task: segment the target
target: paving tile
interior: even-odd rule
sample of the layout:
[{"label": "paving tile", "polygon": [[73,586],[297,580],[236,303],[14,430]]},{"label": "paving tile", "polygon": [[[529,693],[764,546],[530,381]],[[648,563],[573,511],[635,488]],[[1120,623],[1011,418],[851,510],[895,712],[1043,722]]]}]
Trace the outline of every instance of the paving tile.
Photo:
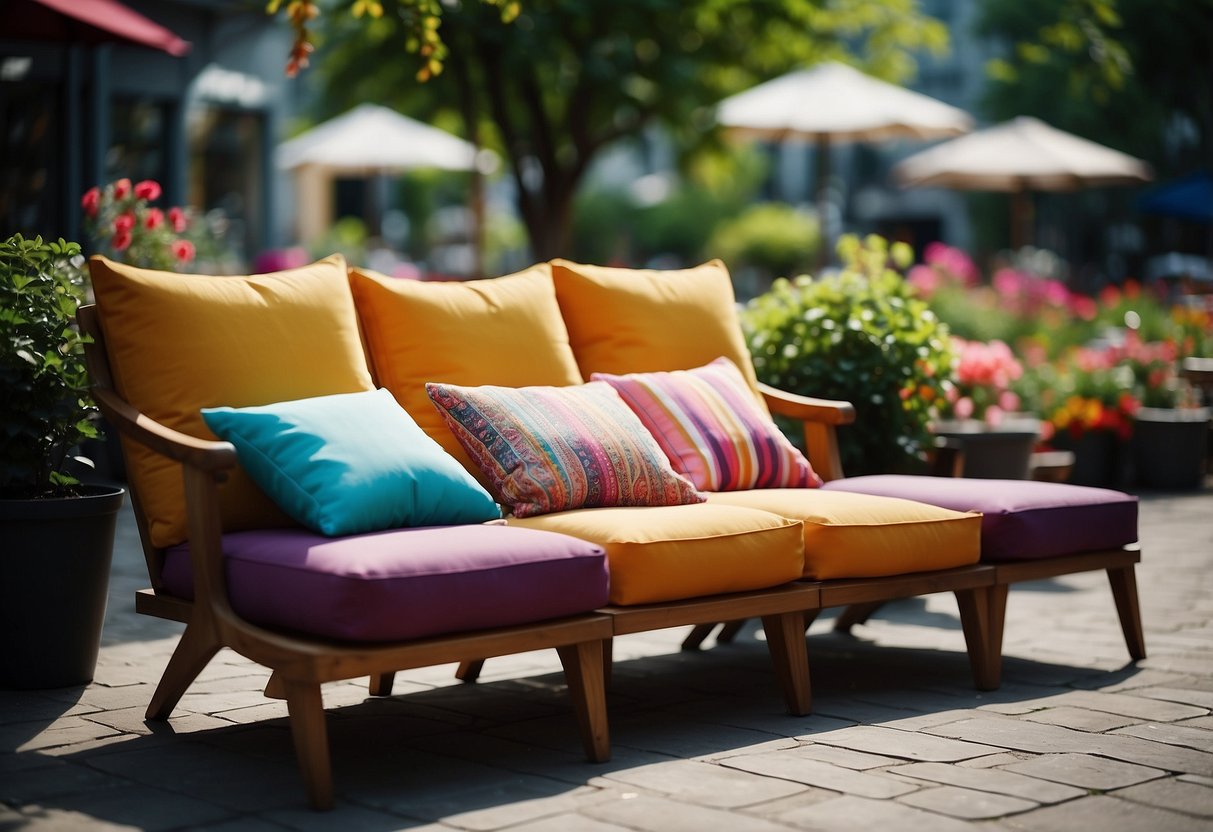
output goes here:
[{"label": "paving tile", "polygon": [[1000,752],[1001,748],[969,742],[934,737],[923,734],[874,726],[861,725],[813,736],[814,742],[842,747],[858,751],[922,761],[957,761]]},{"label": "paving tile", "polygon": [[56,720],[51,726],[39,731],[35,723],[15,723],[0,728],[0,747],[10,747],[19,752],[25,752],[49,749],[59,746],[70,746],[105,737],[115,736],[121,733],[115,729],[92,722],[78,716],[73,716]]},{"label": "paving tile", "polygon": [[862,771],[895,764],[901,761],[894,758],[854,751],[843,748],[814,743],[799,747],[796,752],[797,756],[817,760],[850,769]]},{"label": "paving tile", "polygon": [[[109,830],[131,832],[130,826],[111,823],[97,819],[81,812],[37,805],[26,807],[17,815],[19,819],[14,822],[11,828],[23,832],[105,832]],[[0,820],[4,819],[6,815],[0,815]]]},{"label": "paving tile", "polygon": [[413,830],[415,826],[399,816],[347,803],[338,802],[332,810],[325,812],[318,812],[305,808],[275,810],[262,813],[260,819],[299,832],[331,832],[336,829],[342,832],[384,832],[388,830],[407,828]]},{"label": "paving tile", "polygon": [[943,786],[921,790],[896,799],[901,803],[966,820],[980,820],[1000,817],[1033,809],[1041,804],[1020,798],[951,786]]},{"label": "paving tile", "polygon": [[220,728],[231,727],[229,722],[201,714],[196,714],[185,711],[176,712],[168,721],[149,721],[145,719],[146,706],[100,711],[87,714],[82,718],[127,734],[137,735],[166,734],[171,735]]},{"label": "paving tile", "polygon": [[1051,724],[1088,732],[1103,732],[1133,724],[1135,719],[1104,712],[1066,706],[1055,708],[1049,708],[1024,714],[1022,718],[1035,722]]},{"label": "paving tile", "polygon": [[1012,829],[1021,829],[1033,832],[1074,832],[1078,830],[1098,830],[1102,832],[1141,832],[1145,830],[1165,830],[1169,832],[1207,832],[1209,821],[1185,815],[1106,796],[1089,796],[1078,800],[1044,808],[1004,819],[1001,823]]},{"label": "paving tile", "polygon": [[1151,781],[1112,792],[1112,796],[1171,810],[1206,817],[1213,817],[1213,784],[1202,784],[1187,782],[1179,778],[1168,778]]},{"label": "paving tile", "polygon": [[757,776],[736,768],[689,761],[669,761],[663,763],[618,771],[603,775],[604,779],[664,794],[676,800],[719,808],[736,808],[789,796],[805,790],[803,785],[780,779]]},{"label": "paving tile", "polygon": [[524,823],[510,828],[512,832],[628,832],[630,828],[580,815],[566,814],[547,818],[531,823]]},{"label": "paving tile", "polygon": [[1082,796],[1084,790],[1004,769],[979,769],[936,763],[914,763],[890,769],[889,773],[920,779],[942,784],[1019,798],[1041,804],[1056,803]]},{"label": "paving tile", "polygon": [[91,790],[113,788],[128,781],[83,766],[66,763],[51,758],[50,764],[27,769],[6,772],[0,782],[0,804],[18,805],[45,802],[49,799],[65,795],[72,795]]},{"label": "paving tile", "polygon": [[[506,794],[507,799],[495,805],[489,805],[477,810],[452,812],[436,819],[444,825],[473,832],[485,832],[556,815],[573,813],[584,807],[584,803],[578,796],[591,795],[601,797],[598,789],[578,789],[554,795],[517,799],[517,794]],[[476,797],[487,804],[482,794]]]},{"label": "paving tile", "polygon": [[1082,754],[1050,754],[1007,766],[1004,770],[1087,789],[1108,790],[1124,787],[1165,776],[1165,772],[1148,767]]},{"label": "paving tile", "polygon": [[930,733],[1035,753],[1061,753],[1066,752],[1096,754],[1178,772],[1213,775],[1213,754],[1125,736],[1091,734],[1055,726],[1008,719],[976,718],[928,729]]},{"label": "paving tile", "polygon": [[1144,724],[1123,728],[1114,732],[1117,735],[1133,736],[1151,741],[1188,747],[1201,751],[1213,753],[1213,732],[1204,728],[1170,724],[1163,725],[1155,724]]},{"label": "paving tile", "polygon": [[74,797],[71,801],[72,809],[102,821],[153,832],[196,825],[204,826],[233,817],[232,811],[208,802],[191,798],[183,795],[138,785],[127,785],[118,787],[92,790]]},{"label": "paving tile", "polygon": [[872,832],[876,830],[920,830],[924,832],[974,832],[974,827],[966,822],[909,806],[897,801],[877,800],[854,796],[843,796],[819,804],[785,813],[776,818],[780,822],[812,830],[829,830],[833,832]]},{"label": "paving tile", "polygon": [[583,810],[582,814],[597,820],[644,832],[700,832],[717,829],[732,832],[786,832],[787,827],[759,817],[698,806],[657,797],[638,795],[628,798],[598,803]]},{"label": "paving tile", "polygon": [[872,798],[889,798],[914,791],[915,787],[891,778],[851,770],[800,755],[795,749],[756,755],[744,755],[723,760],[721,765],[769,777],[779,778],[834,791]]}]

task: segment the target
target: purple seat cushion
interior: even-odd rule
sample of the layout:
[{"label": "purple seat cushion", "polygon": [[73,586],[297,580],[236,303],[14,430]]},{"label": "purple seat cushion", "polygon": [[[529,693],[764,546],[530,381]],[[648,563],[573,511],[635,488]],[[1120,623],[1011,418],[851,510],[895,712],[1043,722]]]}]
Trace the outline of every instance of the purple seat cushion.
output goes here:
[{"label": "purple seat cushion", "polygon": [[[225,534],[223,540],[229,597],[235,612],[255,624],[341,640],[387,642],[537,621],[584,612],[604,605],[608,598],[608,575],[603,548],[562,534],[499,525],[468,525],[445,527],[409,528],[332,539],[301,529],[257,530]],[[169,549],[162,575],[166,590],[179,597],[193,598],[193,580],[187,544]]]},{"label": "purple seat cushion", "polygon": [[1107,489],[1023,480],[997,480],[898,475],[871,475],[826,482],[826,489],[911,499],[949,509],[982,512],[982,562],[1034,560],[1089,551],[1116,549],[1137,541],[1137,497]]}]

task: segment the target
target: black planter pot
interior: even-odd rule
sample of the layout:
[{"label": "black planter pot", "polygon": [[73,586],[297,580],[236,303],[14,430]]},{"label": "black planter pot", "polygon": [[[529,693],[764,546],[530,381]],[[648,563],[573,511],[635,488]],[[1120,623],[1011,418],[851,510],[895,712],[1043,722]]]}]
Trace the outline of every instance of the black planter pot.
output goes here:
[{"label": "black planter pot", "polygon": [[1073,451],[1075,460],[1068,482],[1077,485],[1110,488],[1120,488],[1127,485],[1126,455],[1121,452],[1125,444],[1114,432],[1106,430],[1091,430],[1076,438],[1064,432],[1058,433],[1051,442],[1057,449]]},{"label": "black planter pot", "polygon": [[998,427],[991,427],[978,420],[939,420],[931,426],[932,434],[945,437],[962,448],[964,456],[963,476],[973,478],[1008,479],[1029,479],[1032,454],[1040,435],[1040,421],[1032,419],[1016,419]]},{"label": "black planter pot", "polygon": [[1209,430],[1210,408],[1171,409],[1142,407],[1136,413],[1132,445],[1134,465],[1139,484],[1149,488],[1183,490],[1200,488],[1203,483],[1206,446]]},{"label": "black planter pot", "polygon": [[29,689],[65,687],[85,684],[93,679],[105,609],[117,514],[126,491],[116,486],[90,485],[81,497],[33,500],[0,498],[0,687]]}]

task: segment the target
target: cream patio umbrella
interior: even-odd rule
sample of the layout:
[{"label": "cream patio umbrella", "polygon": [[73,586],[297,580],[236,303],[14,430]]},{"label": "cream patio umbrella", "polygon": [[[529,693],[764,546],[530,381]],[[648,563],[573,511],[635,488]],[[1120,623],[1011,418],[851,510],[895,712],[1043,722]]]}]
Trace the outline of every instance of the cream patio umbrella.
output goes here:
[{"label": "cream patio umbrella", "polygon": [[425,168],[459,171],[489,172],[497,165],[495,155],[449,133],[409,118],[389,108],[370,104],[363,104],[335,118],[325,122],[279,145],[276,152],[278,168],[294,171],[296,176],[299,236],[304,241],[323,234],[332,224],[331,182],[337,175],[371,177]]},{"label": "cream patio umbrella", "polygon": [[[815,142],[818,162],[817,189],[818,210],[824,226],[827,204],[827,177],[831,144],[852,141],[875,142],[899,139],[926,140],[953,137],[970,131],[974,120],[962,110],[932,98],[880,80],[840,63],[826,62],[807,69],[791,72],[723,100],[718,107],[717,120],[733,134],[779,141],[789,138],[802,138]],[[823,253],[829,253],[829,241],[823,237]]]},{"label": "cream patio umbrella", "polygon": [[941,187],[966,190],[1007,192],[1012,194],[1012,245],[1016,247],[1031,242],[1031,191],[1069,191],[1090,187],[1134,184],[1149,181],[1152,177],[1150,167],[1139,159],[1055,128],[1035,118],[1019,117],[1012,120],[935,146],[902,160],[893,169],[894,180],[904,187]]}]

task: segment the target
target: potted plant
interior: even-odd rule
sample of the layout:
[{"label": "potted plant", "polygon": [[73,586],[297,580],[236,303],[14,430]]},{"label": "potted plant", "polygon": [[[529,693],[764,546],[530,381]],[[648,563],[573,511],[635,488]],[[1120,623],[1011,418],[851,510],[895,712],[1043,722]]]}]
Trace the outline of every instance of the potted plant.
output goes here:
[{"label": "potted plant", "polygon": [[952,343],[958,358],[953,374],[945,383],[945,399],[930,427],[935,436],[946,438],[963,451],[963,476],[1003,479],[1027,479],[1031,472],[1031,456],[1041,433],[1040,420],[1020,413],[1020,397],[1011,388],[1023,375],[1023,366],[1004,341],[979,342],[954,337]]},{"label": "potted plant", "polygon": [[0,243],[0,417],[0,540],[4,540],[0,570],[0,686],[42,689],[82,684],[92,679],[100,642],[116,519],[125,491],[118,486],[81,484],[70,472],[74,447],[95,436],[81,336],[74,325],[75,310],[84,296],[84,276],[72,262],[81,253],[78,244],[16,235]]},{"label": "potted plant", "polygon": [[856,410],[858,427],[839,432],[843,468],[850,474],[901,472],[923,469],[932,440],[927,427],[933,410],[944,398],[944,384],[954,363],[949,333],[900,273],[913,257],[908,246],[871,235],[864,240],[846,234],[837,245],[843,269],[821,278],[778,279],[770,291],[748,303],[741,317],[759,379],[782,389],[806,395],[851,401]]},{"label": "potted plant", "polygon": [[1203,482],[1210,409],[1199,406],[1195,391],[1181,381],[1178,371],[1179,358],[1177,345],[1173,341],[1144,342],[1130,332],[1124,348],[1125,363],[1132,371],[1141,394],[1141,406],[1135,413],[1131,449],[1136,482],[1143,487],[1178,490],[1199,488]]}]

